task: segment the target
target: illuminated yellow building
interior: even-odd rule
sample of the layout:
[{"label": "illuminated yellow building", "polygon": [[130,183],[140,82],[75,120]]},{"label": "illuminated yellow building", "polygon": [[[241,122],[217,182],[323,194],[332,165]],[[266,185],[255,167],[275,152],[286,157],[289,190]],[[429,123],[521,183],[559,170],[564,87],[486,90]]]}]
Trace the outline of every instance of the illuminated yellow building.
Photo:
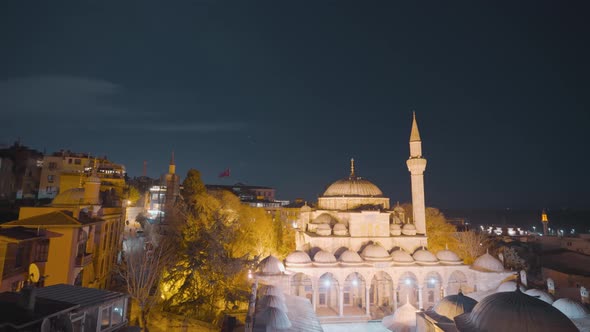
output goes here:
[{"label": "illuminated yellow building", "polygon": [[101,180],[95,168],[91,175],[85,179],[83,188],[78,187],[66,190],[57,195],[49,206],[41,207],[24,207],[20,210],[19,219],[2,225],[3,228],[18,226],[50,231],[62,235],[50,239],[48,256],[44,271],[45,275],[45,286],[63,283],[98,288],[104,288],[109,286],[112,274],[121,246],[121,236],[124,228],[123,215],[123,210],[120,203],[107,191],[102,192]]},{"label": "illuminated yellow building", "polygon": [[38,198],[55,198],[56,195],[72,189],[81,187],[92,172],[95,167],[97,175],[101,180],[103,186],[102,190],[114,188],[119,191],[125,184],[125,166],[113,163],[104,157],[100,158],[93,157],[86,153],[78,153],[62,150],[53,154],[44,156],[39,186],[39,191]]}]

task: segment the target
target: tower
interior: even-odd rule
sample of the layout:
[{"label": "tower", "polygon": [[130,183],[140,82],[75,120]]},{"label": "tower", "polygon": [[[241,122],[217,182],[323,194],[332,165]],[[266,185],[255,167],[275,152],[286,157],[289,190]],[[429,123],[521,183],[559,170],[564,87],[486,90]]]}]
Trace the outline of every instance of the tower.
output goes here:
[{"label": "tower", "polygon": [[411,174],[412,203],[413,207],[413,218],[417,233],[426,235],[425,207],[424,188],[424,182],[423,175],[428,161],[422,157],[422,151],[421,140],[414,111],[412,126],[409,143],[410,149],[410,156],[407,162],[408,169]]},{"label": "tower", "polygon": [[543,235],[546,236],[548,235],[548,217],[546,211],[543,209],[541,216],[541,221],[543,225]]}]

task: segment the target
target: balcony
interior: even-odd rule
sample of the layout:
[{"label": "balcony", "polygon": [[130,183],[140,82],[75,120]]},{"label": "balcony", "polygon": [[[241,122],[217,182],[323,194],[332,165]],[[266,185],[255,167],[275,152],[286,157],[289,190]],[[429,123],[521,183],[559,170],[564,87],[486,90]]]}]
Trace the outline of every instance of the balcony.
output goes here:
[{"label": "balcony", "polygon": [[84,267],[92,263],[93,257],[93,255],[89,253],[86,253],[86,254],[79,256],[78,255],[75,259],[75,266],[78,267]]}]

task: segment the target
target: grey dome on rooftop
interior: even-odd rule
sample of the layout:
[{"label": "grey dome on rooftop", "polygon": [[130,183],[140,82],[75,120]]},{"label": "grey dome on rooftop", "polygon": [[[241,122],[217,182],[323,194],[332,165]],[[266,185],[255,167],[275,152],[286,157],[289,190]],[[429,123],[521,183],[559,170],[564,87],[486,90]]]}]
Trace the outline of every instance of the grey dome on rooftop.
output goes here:
[{"label": "grey dome on rooftop", "polygon": [[460,315],[454,318],[457,328],[461,332],[489,331],[550,332],[559,331],[566,332],[578,330],[569,318],[553,306],[543,301],[523,293],[517,290],[512,292],[502,292],[493,294],[485,298],[475,306],[471,312]]}]

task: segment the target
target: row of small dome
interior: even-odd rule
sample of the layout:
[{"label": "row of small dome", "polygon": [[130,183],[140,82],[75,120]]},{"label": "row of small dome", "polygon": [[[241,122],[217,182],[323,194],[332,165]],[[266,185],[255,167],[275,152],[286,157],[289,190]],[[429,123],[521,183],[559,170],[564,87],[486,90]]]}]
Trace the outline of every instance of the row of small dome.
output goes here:
[{"label": "row of small dome", "polygon": [[552,331],[578,331],[577,324],[590,319],[590,313],[581,303],[568,298],[561,298],[555,301],[551,294],[539,289],[527,289],[513,281],[508,281],[501,284],[494,293],[483,298],[479,303],[468,297],[457,298],[447,297],[440,301],[432,310],[436,313],[449,319],[454,320],[459,331],[484,330],[488,331],[517,330]]},{"label": "row of small dome", "polygon": [[[462,264],[462,260],[453,252],[449,250],[441,250],[435,255],[423,248],[415,251],[412,255],[402,249],[397,249],[389,253],[386,249],[377,244],[369,244],[363,250],[361,254],[349,249],[341,253],[337,259],[335,255],[330,252],[323,250],[317,251],[313,257],[313,262],[309,255],[303,251],[297,251],[293,252],[286,257],[285,262],[287,266],[296,267],[305,267],[313,265],[322,266],[333,266],[339,264],[349,266],[360,265],[369,262],[384,262],[391,261],[398,265],[410,265],[416,263],[420,265],[435,265],[441,263],[447,265],[457,265]],[[284,266],[280,260],[273,256],[269,256],[260,262],[259,271],[265,274],[272,274],[284,272]]]},{"label": "row of small dome", "polygon": [[[494,294],[488,295],[479,302],[472,298],[461,293],[444,297],[431,309],[424,313],[439,323],[454,323],[458,331],[569,331],[586,330],[590,314],[584,305],[579,302],[566,298],[562,298],[554,301],[551,295],[541,290],[535,289],[530,289],[524,292],[522,286],[518,286],[513,280],[501,284]],[[385,317],[382,322],[388,328],[394,330],[410,330],[416,327],[415,311],[419,311],[407,302],[392,315]]]},{"label": "row of small dome", "polygon": [[[331,225],[332,217],[326,214],[322,214],[307,227],[307,231],[317,234],[321,236],[328,236],[332,235],[344,236],[348,235],[348,227],[343,223],[335,223],[332,227]],[[403,235],[414,236],[417,234],[415,225],[410,223],[403,224],[394,223],[390,225],[390,235],[395,236]]]}]

